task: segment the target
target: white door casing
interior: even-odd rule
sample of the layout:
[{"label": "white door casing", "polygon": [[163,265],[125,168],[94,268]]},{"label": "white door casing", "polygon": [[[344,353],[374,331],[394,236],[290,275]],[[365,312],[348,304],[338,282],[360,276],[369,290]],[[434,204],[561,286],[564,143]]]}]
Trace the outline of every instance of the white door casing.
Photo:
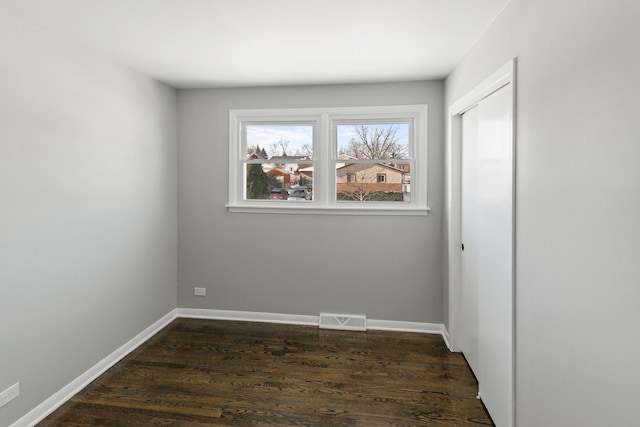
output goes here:
[{"label": "white door casing", "polygon": [[[448,184],[449,325],[451,349],[463,351],[479,382],[479,394],[497,426],[506,427],[514,425],[515,359],[514,312],[514,142],[514,101],[515,61],[511,61],[450,108],[450,130],[448,152],[449,169]],[[466,247],[462,252],[461,243]]]}]

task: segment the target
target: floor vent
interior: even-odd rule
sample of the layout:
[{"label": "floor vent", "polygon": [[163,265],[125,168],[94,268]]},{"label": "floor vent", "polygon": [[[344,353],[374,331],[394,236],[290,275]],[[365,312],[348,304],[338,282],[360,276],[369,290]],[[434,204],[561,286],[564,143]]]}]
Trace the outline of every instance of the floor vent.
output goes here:
[{"label": "floor vent", "polygon": [[366,316],[362,315],[344,314],[320,313],[320,318],[319,327],[325,329],[351,330],[352,331],[366,331]]}]

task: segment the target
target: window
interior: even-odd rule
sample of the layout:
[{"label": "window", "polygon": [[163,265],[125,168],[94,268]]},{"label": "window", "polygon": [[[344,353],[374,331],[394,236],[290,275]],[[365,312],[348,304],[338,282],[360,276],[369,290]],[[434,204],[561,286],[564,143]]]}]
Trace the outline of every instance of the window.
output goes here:
[{"label": "window", "polygon": [[230,110],[229,202],[227,206],[231,212],[382,214],[424,214],[428,211],[426,193],[426,105],[410,106],[306,109],[248,110]]},{"label": "window", "polygon": [[247,121],[242,123],[241,131],[245,156],[241,161],[243,165],[244,175],[244,200],[290,200],[286,195],[296,189],[313,191],[313,179],[309,171],[313,170],[314,165],[313,146],[315,123],[302,121],[276,122],[272,123]]}]

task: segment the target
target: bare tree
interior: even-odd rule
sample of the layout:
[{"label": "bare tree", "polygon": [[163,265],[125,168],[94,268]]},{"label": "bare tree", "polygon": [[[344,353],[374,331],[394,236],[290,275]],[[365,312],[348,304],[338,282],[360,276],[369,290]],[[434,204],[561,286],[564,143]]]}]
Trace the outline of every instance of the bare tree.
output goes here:
[{"label": "bare tree", "polygon": [[313,152],[312,145],[308,143],[306,144],[305,144],[293,154],[296,156],[305,156],[310,158],[311,157]]},{"label": "bare tree", "polygon": [[287,156],[287,151],[290,144],[290,141],[281,138],[277,142],[271,143],[269,147],[269,151],[270,157]]},{"label": "bare tree", "polygon": [[399,138],[397,134],[398,129],[394,126],[382,127],[368,126],[363,124],[361,125],[353,126],[353,130],[356,134],[356,137],[352,138],[347,147],[341,150],[340,154],[346,154],[354,157],[357,159],[405,159],[407,155],[407,147],[399,142]]}]

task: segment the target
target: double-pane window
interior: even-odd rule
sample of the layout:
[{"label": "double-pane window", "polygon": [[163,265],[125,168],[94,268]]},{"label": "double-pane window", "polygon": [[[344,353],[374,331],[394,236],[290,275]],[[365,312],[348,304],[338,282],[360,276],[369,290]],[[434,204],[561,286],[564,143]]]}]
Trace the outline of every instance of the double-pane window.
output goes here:
[{"label": "double-pane window", "polygon": [[249,211],[291,213],[324,213],[425,214],[428,209],[426,199],[426,106],[394,106],[388,107],[270,110],[230,110],[230,160],[229,211]]}]

